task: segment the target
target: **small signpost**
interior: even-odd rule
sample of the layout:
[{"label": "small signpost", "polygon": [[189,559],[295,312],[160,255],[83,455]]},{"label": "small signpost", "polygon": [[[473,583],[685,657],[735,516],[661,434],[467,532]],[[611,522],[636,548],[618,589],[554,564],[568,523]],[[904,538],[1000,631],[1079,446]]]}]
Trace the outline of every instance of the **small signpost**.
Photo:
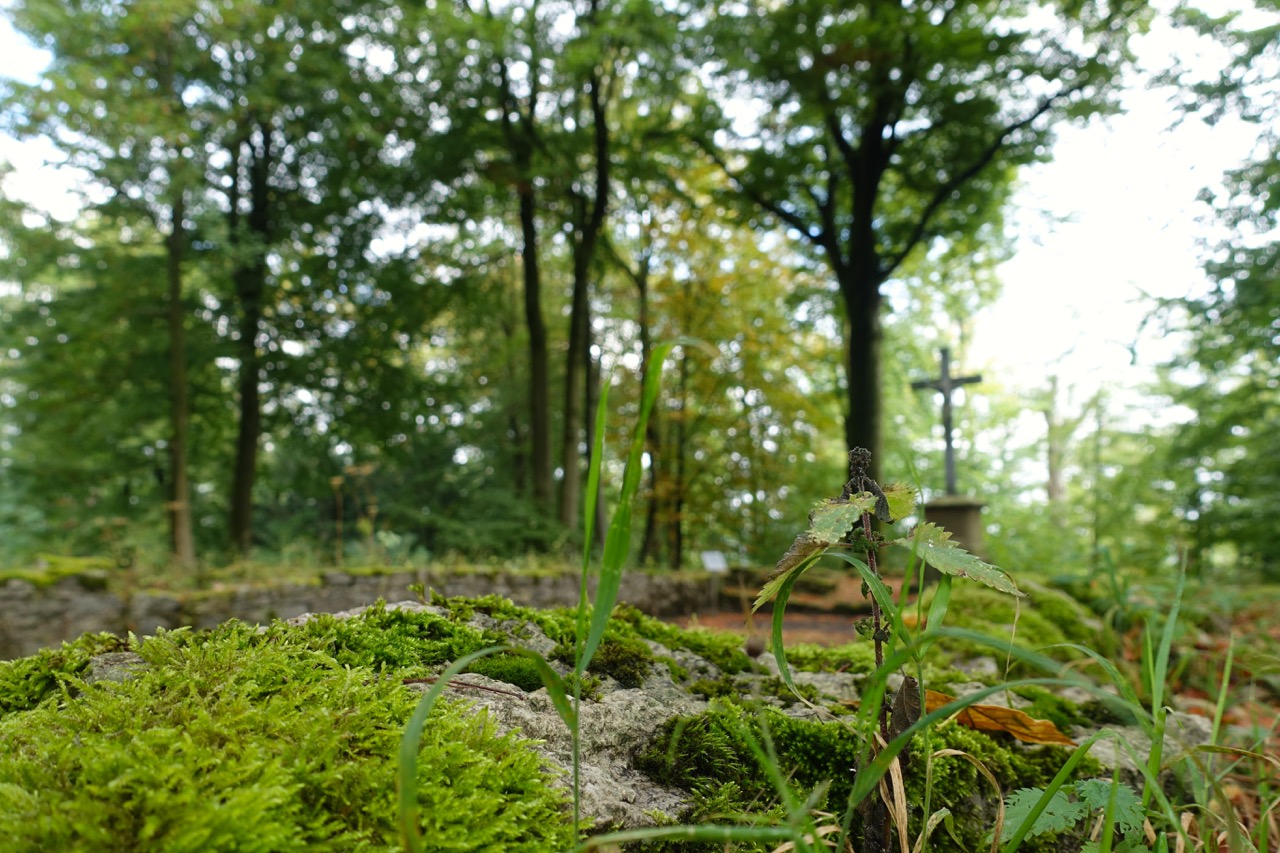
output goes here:
[{"label": "small signpost", "polygon": [[712,550],[700,552],[700,557],[704,570],[710,574],[710,592],[711,604],[713,611],[719,611],[719,604],[721,581],[721,576],[728,572],[728,561],[722,552]]},{"label": "small signpost", "polygon": [[721,574],[728,572],[728,564],[724,554],[718,551],[702,551],[700,555],[703,567],[707,571],[714,574]]}]

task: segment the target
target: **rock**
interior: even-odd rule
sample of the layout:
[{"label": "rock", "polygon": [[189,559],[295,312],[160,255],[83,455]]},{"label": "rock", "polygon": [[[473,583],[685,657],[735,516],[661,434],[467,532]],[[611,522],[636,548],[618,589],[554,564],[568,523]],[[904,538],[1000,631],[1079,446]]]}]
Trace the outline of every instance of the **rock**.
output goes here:
[{"label": "rock", "polygon": [[103,682],[123,683],[135,677],[139,670],[145,669],[149,666],[141,656],[132,652],[111,652],[97,655],[91,658],[84,675],[84,681],[88,684]]},{"label": "rock", "polygon": [[[683,792],[656,784],[632,767],[637,752],[652,741],[669,717],[698,713],[706,708],[706,702],[693,697],[672,682],[666,674],[655,674],[638,689],[615,689],[597,700],[583,699],[580,712],[579,743],[582,816],[600,826],[635,827],[655,825],[654,812],[674,818],[689,805]],[[568,788],[572,783],[572,741],[569,729],[557,713],[545,688],[523,697],[510,696],[512,686],[473,674],[464,674],[456,681],[504,690],[502,694],[458,688],[451,692],[487,714],[502,732],[516,730],[540,743],[533,748],[563,773],[558,782]]]}]

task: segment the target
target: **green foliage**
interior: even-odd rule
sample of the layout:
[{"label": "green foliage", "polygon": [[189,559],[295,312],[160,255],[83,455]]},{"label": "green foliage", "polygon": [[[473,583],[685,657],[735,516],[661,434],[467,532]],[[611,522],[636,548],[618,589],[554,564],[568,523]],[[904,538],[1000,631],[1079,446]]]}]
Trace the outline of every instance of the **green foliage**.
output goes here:
[{"label": "green foliage", "polygon": [[473,662],[464,672],[476,673],[517,687],[526,692],[532,692],[544,686],[538,669],[527,656],[503,654],[489,656]]},{"label": "green foliage", "polygon": [[798,791],[805,794],[824,781],[833,783],[824,802],[842,804],[847,799],[858,751],[856,740],[849,730],[839,723],[796,719],[771,708],[752,709],[718,699],[705,713],[694,717],[677,717],[667,722],[658,738],[637,757],[637,764],[659,782],[693,790],[707,785],[732,783],[741,797],[739,809],[751,804],[753,813],[779,805],[778,794],[748,745],[748,738],[760,739],[766,726],[778,755],[779,769]]},{"label": "green foliage", "polygon": [[71,642],[63,643],[58,649],[45,649],[32,656],[9,661],[0,661],[0,716],[34,709],[46,699],[69,687],[71,680],[85,669],[91,657],[106,652],[124,650],[126,642],[113,635],[105,633],[88,633]]},{"label": "green foliage", "polygon": [[321,615],[310,620],[299,629],[315,647],[329,653],[339,665],[381,671],[409,671],[419,674],[426,668],[453,661],[468,653],[497,643],[500,638],[430,613],[386,609],[384,604],[379,603],[365,612],[359,620],[338,619],[328,615]]},{"label": "green foliage", "polygon": [[[1071,831],[1087,819],[1106,811],[1110,800],[1113,782],[1103,779],[1086,779],[1057,790],[1032,826],[1027,837]],[[1115,810],[1111,817],[1120,835],[1130,835],[1141,831],[1146,815],[1139,796],[1127,784],[1119,784],[1116,789]],[[1000,842],[1004,843],[1012,838],[1013,832],[1025,819],[1044,793],[1040,788],[1022,788],[1011,793],[1005,800],[1006,810],[1005,823]]]},{"label": "green foliage", "polygon": [[973,579],[1002,592],[1018,596],[1022,595],[1007,573],[967,552],[950,539],[950,533],[931,523],[923,523],[916,526],[911,535],[885,544],[911,547],[913,555],[944,574]]},{"label": "green foliage", "polygon": [[[332,652],[344,649],[335,634],[276,626],[264,634],[234,623],[207,634],[166,634],[135,646],[149,666],[124,683],[76,684],[79,693],[3,716],[0,731],[8,747],[0,758],[0,831],[14,850],[396,850],[392,753],[415,698],[395,679],[379,679],[370,665],[339,665]],[[446,706],[434,717],[419,758],[424,769],[419,795],[427,807],[424,827],[437,849],[464,851],[484,847],[535,851],[568,844],[561,796],[547,786],[546,772],[513,735],[498,736],[486,718]],[[383,613],[366,622],[357,618],[345,639],[380,634],[386,624]],[[368,657],[369,638],[349,650],[352,659]]]}]

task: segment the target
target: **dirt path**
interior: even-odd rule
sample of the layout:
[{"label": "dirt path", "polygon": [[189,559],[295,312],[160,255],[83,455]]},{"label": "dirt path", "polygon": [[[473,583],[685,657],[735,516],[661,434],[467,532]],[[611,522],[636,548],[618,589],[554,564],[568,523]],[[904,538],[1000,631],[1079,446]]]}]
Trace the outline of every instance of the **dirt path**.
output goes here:
[{"label": "dirt path", "polygon": [[[796,594],[792,596],[785,615],[783,636],[785,644],[814,643],[827,646],[848,643],[857,639],[852,623],[870,612],[869,600],[862,595],[860,578],[841,576],[832,591],[821,596]],[[679,617],[667,620],[682,627],[698,626],[747,634],[747,615],[756,590],[724,590],[721,594],[722,609],[718,612]],[[771,613],[756,613],[751,617],[752,625],[750,632],[765,640],[771,633]],[[896,594],[901,580],[885,578],[886,585]]]}]

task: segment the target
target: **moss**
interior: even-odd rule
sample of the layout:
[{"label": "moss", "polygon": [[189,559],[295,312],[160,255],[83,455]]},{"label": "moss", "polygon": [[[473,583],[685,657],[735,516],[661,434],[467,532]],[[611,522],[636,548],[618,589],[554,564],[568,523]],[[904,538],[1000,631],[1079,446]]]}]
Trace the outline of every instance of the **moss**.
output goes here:
[{"label": "moss", "polygon": [[669,720],[656,740],[637,757],[637,766],[651,774],[656,781],[693,791],[710,784],[733,783],[743,795],[743,807],[753,803],[752,811],[773,808],[780,800],[749,743],[763,743],[766,729],[777,755],[781,771],[797,789],[807,794],[821,783],[832,781],[828,795],[832,802],[842,802],[848,797],[858,744],[844,725],[792,718],[773,709],[750,710],[719,699],[703,714]]},{"label": "moss", "polygon": [[29,568],[14,568],[0,570],[0,583],[11,579],[24,580],[39,588],[49,587],[69,578],[76,578],[85,589],[94,590],[106,589],[113,573],[119,572],[120,567],[112,558],[40,554],[37,558],[37,565]]},{"label": "moss", "polygon": [[809,643],[799,643],[786,646],[786,657],[790,667],[797,670],[815,672],[823,671],[830,672],[842,671],[856,673],[869,673],[875,670],[874,646],[869,640],[833,646],[821,646]]},{"label": "moss", "polygon": [[[935,646],[938,651],[959,657],[998,655],[1001,645],[1007,647],[1011,638],[1017,647],[1045,653],[1060,659],[1076,659],[1080,653],[1065,649],[1048,649],[1066,643],[1096,644],[1095,620],[1086,608],[1063,593],[1037,585],[1023,583],[1029,593],[1028,598],[1020,599],[977,584],[963,584],[954,586],[946,618],[947,627],[968,629],[985,635],[993,640],[993,645],[947,639]],[[925,592],[925,608],[932,600],[933,591]]]},{"label": "moss", "polygon": [[[1045,787],[1067,760],[1070,751],[1057,746],[1023,747],[1007,737],[994,737],[953,723],[932,728],[927,739],[918,736],[909,747],[910,772],[906,774],[907,801],[915,805],[911,837],[918,835],[925,801],[927,755],[943,750],[957,750],[974,758],[995,776],[1003,795],[1022,787]],[[938,853],[967,853],[987,847],[982,842],[993,821],[996,792],[974,764],[962,756],[943,756],[932,760],[930,769],[931,783],[929,809],[934,812],[941,808],[948,808],[955,818],[953,838],[943,831],[934,834],[930,848]],[[1097,771],[1097,761],[1087,758],[1077,767],[1076,778],[1086,778]],[[1035,845],[1028,844],[1023,849],[1036,850]]]},{"label": "moss", "polygon": [[49,696],[59,693],[61,688],[86,668],[91,657],[98,654],[123,650],[126,646],[125,641],[109,633],[84,634],[75,641],[64,643],[57,649],[45,649],[33,656],[0,663],[0,716],[35,708]]},{"label": "moss", "polygon": [[683,649],[703,657],[726,674],[735,674],[749,670],[751,666],[751,660],[744,651],[742,635],[731,632],[721,632],[698,628],[692,629],[682,629],[647,615],[629,605],[619,605],[614,612],[611,624],[630,626],[638,636],[660,643],[671,650]]},{"label": "moss", "polygon": [[489,655],[473,662],[465,671],[508,683],[526,692],[533,692],[543,686],[542,677],[534,661],[524,655],[505,654]]},{"label": "moss", "polygon": [[624,688],[638,688],[648,676],[652,668],[653,654],[649,647],[639,638],[607,637],[600,644],[587,668],[589,672],[612,677]]},{"label": "moss", "polygon": [[411,675],[418,675],[428,668],[443,665],[473,651],[505,642],[505,638],[431,613],[388,609],[380,601],[356,619],[339,619],[326,615],[311,620],[297,629],[278,623],[267,630],[267,637],[277,637],[299,630],[313,647],[329,654],[341,665],[352,667],[366,667],[376,671],[404,671]]},{"label": "moss", "polygon": [[[165,633],[135,647],[150,667],[125,683],[74,684],[81,692],[0,717],[0,834],[14,853],[129,849],[179,851],[398,850],[394,760],[402,729],[418,698],[395,679],[378,679],[369,665],[341,665],[334,657],[335,633],[277,627],[263,634],[235,622],[207,634]],[[487,719],[446,704],[437,710],[425,730],[419,769],[422,827],[436,850],[496,849],[538,851],[567,848],[572,842],[561,794],[550,788],[535,753],[512,736],[498,736]],[[343,649],[337,651],[360,659],[368,648]],[[376,634],[379,616],[364,627]]]}]

